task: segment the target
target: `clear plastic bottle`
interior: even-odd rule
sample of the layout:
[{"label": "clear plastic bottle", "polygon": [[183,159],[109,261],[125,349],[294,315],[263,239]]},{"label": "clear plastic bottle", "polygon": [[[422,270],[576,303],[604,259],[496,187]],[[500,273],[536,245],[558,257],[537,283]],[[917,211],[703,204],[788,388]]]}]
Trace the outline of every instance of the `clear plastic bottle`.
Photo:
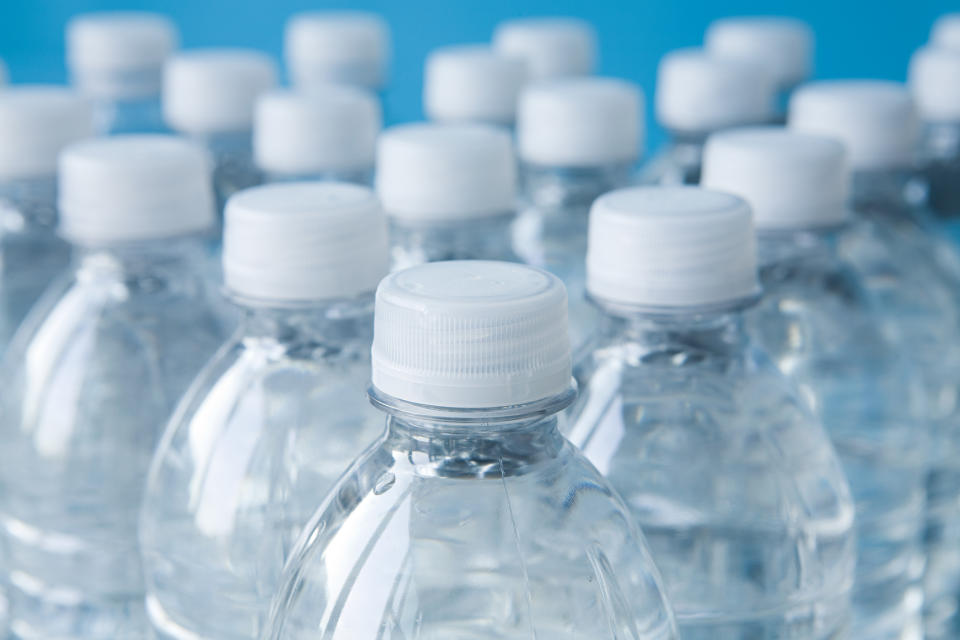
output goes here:
[{"label": "clear plastic bottle", "polygon": [[253,145],[254,160],[266,183],[300,181],[339,181],[370,185],[373,181],[376,141],[382,127],[382,110],[378,101],[367,90],[351,87],[330,85],[307,94],[289,90],[274,90],[263,95],[258,99],[254,112]]},{"label": "clear plastic bottle", "polygon": [[16,638],[105,639],[142,637],[146,632],[139,553],[137,549],[137,516],[149,460],[174,403],[226,335],[221,319],[212,310],[203,280],[198,274],[203,248],[197,236],[215,221],[207,158],[201,148],[182,140],[163,136],[122,136],[76,143],[61,154],[59,164],[60,231],[76,248],[69,274],[46,293],[10,347],[0,379],[4,392],[0,409],[0,511],[13,633]]},{"label": "clear plastic bottle", "polygon": [[592,202],[603,193],[630,184],[643,147],[643,96],[639,87],[623,81],[603,78],[580,78],[547,82],[532,86],[523,92],[518,109],[517,144],[521,168],[521,207],[512,231],[515,252],[527,263],[551,271],[565,282],[569,295],[571,335],[576,347],[595,322],[594,310],[585,302],[584,267],[588,213]]},{"label": "clear plastic bottle", "polygon": [[689,640],[795,638],[825,640],[846,636],[855,561],[854,510],[847,483],[826,433],[794,389],[745,332],[745,313],[759,294],[750,208],[736,196],[689,187],[638,187],[603,195],[592,207],[587,263],[589,293],[603,311],[602,321],[573,370],[582,394],[570,411],[570,437],[624,498],[646,537],[673,605],[682,637]]},{"label": "clear plastic bottle", "polygon": [[390,127],[379,139],[377,150],[376,190],[391,224],[391,269],[398,270],[427,262],[472,259],[519,261],[511,246],[510,229],[516,213],[517,184],[516,167],[510,136],[497,126],[475,124],[412,124]]},{"label": "clear plastic bottle", "polygon": [[92,100],[95,107],[95,129],[102,134],[130,133],[156,133],[164,131],[160,100],[162,68],[165,60],[177,48],[179,37],[175,26],[166,16],[145,12],[102,12],[78,15],[68,23],[66,34],[67,65],[73,86]]},{"label": "clear plastic bottle", "polygon": [[58,152],[68,144],[93,135],[93,119],[91,105],[70,90],[51,86],[6,88],[0,95],[0,193],[0,334],[0,356],[29,310],[54,278],[65,269],[69,261],[69,247],[55,232],[57,220],[56,191],[56,165]]},{"label": "clear plastic bottle", "polygon": [[833,139],[770,128],[744,130],[718,134],[709,139],[705,153],[703,185],[738,195],[750,202],[759,236],[758,249],[764,298],[749,317],[749,330],[784,373],[796,384],[823,422],[844,466],[857,507],[856,526],[858,549],[857,576],[853,594],[854,614],[853,637],[866,639],[920,637],[916,619],[923,563],[924,517],[928,435],[915,372],[911,370],[903,348],[886,334],[876,301],[854,265],[847,263],[838,250],[847,234],[858,232],[848,215],[849,172],[842,143]]},{"label": "clear plastic bottle", "polygon": [[212,48],[187,51],[173,55],[165,64],[163,76],[163,113],[165,122],[173,131],[194,138],[206,147],[213,159],[213,178],[218,210],[221,216],[227,199],[235,192],[259,184],[262,180],[252,158],[252,133],[255,103],[259,96],[277,85],[277,69],[271,57],[256,50]]},{"label": "clear plastic bottle", "polygon": [[512,128],[515,121],[518,97],[527,80],[526,63],[521,58],[502,55],[487,45],[455,45],[436,49],[428,55],[424,70],[423,111],[429,119],[436,122],[474,122]]},{"label": "clear plastic bottle", "polygon": [[529,76],[532,81],[552,80],[565,77],[593,75],[597,64],[598,50],[596,29],[590,23],[573,17],[534,17],[507,20],[497,25],[492,40],[493,49],[502,55],[523,59],[526,63]]},{"label": "clear plastic bottle", "polygon": [[789,97],[794,89],[808,80],[812,72],[814,48],[814,34],[809,24],[796,18],[777,16],[741,16],[719,19],[710,24],[704,37],[704,48],[712,56],[740,59],[764,67],[773,78],[777,93],[776,106],[774,118],[777,123],[785,123]]},{"label": "clear plastic bottle", "polygon": [[318,503],[354,458],[383,431],[383,417],[370,405],[365,392],[369,380],[374,288],[387,271],[387,224],[376,198],[369,188],[341,183],[290,183],[253,188],[235,195],[227,205],[224,239],[224,270],[226,289],[245,315],[240,327],[201,372],[179,404],[154,457],[146,487],[140,522],[140,536],[147,593],[147,611],[156,637],[165,639],[212,638],[236,640],[260,637],[287,553]]},{"label": "clear plastic bottle", "polygon": [[424,265],[388,276],[377,288],[371,400],[387,414],[387,432],[358,458],[324,501],[294,549],[278,594],[266,639],[407,637],[500,640],[630,638],[677,638],[673,618],[642,537],[615,492],[558,430],[559,412],[573,399],[564,287],[556,277],[527,266],[478,261],[455,261]]},{"label": "clear plastic bottle", "polygon": [[659,63],[655,99],[656,119],[669,135],[669,142],[640,170],[639,183],[650,185],[690,185],[699,184],[704,143],[711,133],[732,127],[770,122],[773,118],[776,88],[771,73],[760,64],[733,57],[718,57],[703,49],[687,48],[667,53]]}]

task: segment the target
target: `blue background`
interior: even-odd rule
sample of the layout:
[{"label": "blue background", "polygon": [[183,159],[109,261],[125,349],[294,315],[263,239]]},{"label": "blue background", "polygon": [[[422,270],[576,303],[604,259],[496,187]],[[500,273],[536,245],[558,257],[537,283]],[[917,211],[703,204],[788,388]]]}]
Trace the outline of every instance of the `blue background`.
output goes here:
[{"label": "blue background", "polygon": [[67,19],[76,12],[95,10],[138,9],[165,12],[180,26],[183,46],[254,46],[280,56],[284,19],[295,11],[322,8],[352,8],[372,10],[383,14],[391,24],[394,40],[394,60],[386,108],[390,121],[421,119],[420,94],[423,60],[430,49],[443,44],[488,41],[495,23],[504,18],[525,15],[576,15],[594,22],[600,35],[600,73],[639,81],[648,96],[649,148],[663,139],[653,122],[650,105],[658,59],[671,48],[698,45],[710,20],[725,15],[783,14],[806,19],[817,34],[816,76],[821,78],[860,77],[903,79],[911,52],[925,41],[935,17],[959,6],[945,1],[913,0],[909,2],[822,0],[786,0],[775,2],[752,0],[596,0],[588,3],[569,0],[366,0],[352,3],[297,0],[46,0],[0,0],[0,56],[7,61],[14,82],[64,82],[62,33]]}]

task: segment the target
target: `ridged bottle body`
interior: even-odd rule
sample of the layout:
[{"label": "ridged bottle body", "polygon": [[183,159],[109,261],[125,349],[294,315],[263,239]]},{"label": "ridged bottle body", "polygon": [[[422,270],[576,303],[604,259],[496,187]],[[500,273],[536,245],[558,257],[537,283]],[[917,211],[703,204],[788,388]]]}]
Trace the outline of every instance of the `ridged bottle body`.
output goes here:
[{"label": "ridged bottle body", "polygon": [[349,464],[384,430],[384,417],[369,404],[365,391],[370,377],[370,345],[372,330],[372,300],[362,300],[287,309],[247,309],[240,327],[202,372],[181,401],[155,455],[146,488],[140,523],[141,546],[147,589],[147,612],[157,638],[192,638],[247,639],[260,637],[285,559],[318,504]]},{"label": "ridged bottle body", "polygon": [[858,554],[855,588],[853,638],[909,638],[919,633],[918,621],[924,554],[925,485],[928,466],[928,435],[920,383],[900,345],[885,334],[877,305],[854,268],[840,260],[835,247],[847,232],[774,232],[760,234],[761,277],[765,296],[750,318],[750,330],[787,377],[795,383],[824,424],[840,457],[855,499]]},{"label": "ridged bottle body", "polygon": [[137,515],[150,458],[175,402],[225,336],[221,319],[209,309],[207,292],[196,272],[202,259],[199,243],[185,240],[111,250],[82,250],[67,276],[53,286],[11,345],[2,375],[4,392],[0,426],[0,510],[4,563],[9,572],[12,630],[17,638],[141,638],[147,630],[143,613],[143,588],[137,544]]},{"label": "ridged bottle body", "polygon": [[0,357],[30,309],[50,284],[69,265],[70,249],[66,242],[58,237],[55,230],[57,220],[56,207],[56,189],[52,177],[0,184]]},{"label": "ridged bottle body", "polygon": [[559,433],[554,409],[542,407],[538,414],[510,418],[472,419],[466,410],[459,419],[389,417],[387,433],[360,457],[327,498],[304,533],[287,567],[267,638],[416,638],[436,640],[632,639],[677,638],[669,606],[665,603],[657,574],[640,535],[619,498],[583,457]]},{"label": "ridged bottle body", "polygon": [[852,500],[833,448],[822,428],[770,362],[747,342],[739,314],[706,311],[688,316],[607,316],[573,371],[582,391],[579,401],[570,409],[570,437],[624,498],[645,535],[664,578],[682,637],[693,640],[828,639],[845,637],[849,622],[849,598],[855,562]]}]

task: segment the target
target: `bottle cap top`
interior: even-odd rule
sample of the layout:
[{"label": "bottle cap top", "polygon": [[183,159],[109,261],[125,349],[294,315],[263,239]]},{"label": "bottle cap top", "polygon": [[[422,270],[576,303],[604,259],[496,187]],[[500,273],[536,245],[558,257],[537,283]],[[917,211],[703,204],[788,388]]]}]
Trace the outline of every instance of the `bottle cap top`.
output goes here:
[{"label": "bottle cap top", "polygon": [[493,35],[493,47],[501,54],[519,58],[526,62],[529,75],[532,79],[541,80],[560,77],[589,75],[594,72],[597,56],[597,38],[595,30],[591,24],[580,19],[564,17],[524,18],[505,21],[498,25]]},{"label": "bottle cap top", "polygon": [[741,59],[765,67],[780,89],[789,89],[805,81],[811,75],[814,41],[813,31],[807,23],[794,18],[770,16],[724,18],[716,21],[708,28],[705,39],[705,48],[711,55]]},{"label": "bottle cap top", "polygon": [[594,298],[622,306],[665,310],[728,304],[754,296],[759,292],[756,262],[754,233],[749,206],[736,196],[694,187],[639,187],[615,191],[596,199],[590,214],[587,261],[587,289]]},{"label": "bottle cap top", "polygon": [[297,14],[287,22],[284,40],[284,55],[293,85],[303,88],[334,83],[357,85],[374,90],[382,88],[386,81],[390,55],[390,33],[388,24],[378,15],[372,13],[345,11],[318,11]]},{"label": "bottle cap top", "polygon": [[430,120],[453,122],[484,122],[494,124],[510,125],[515,120],[517,97],[526,79],[525,63],[519,58],[502,56],[485,46],[475,45],[462,45],[437,49],[428,56],[425,69],[424,90],[424,109]]},{"label": "bottle cap top", "polygon": [[480,261],[434,262],[395,273],[384,279],[377,290],[374,339],[372,351],[373,385],[380,392],[410,403],[449,408],[494,408],[530,403],[564,393],[571,386],[571,361],[567,322],[567,301],[564,286],[555,276],[525,265]]}]

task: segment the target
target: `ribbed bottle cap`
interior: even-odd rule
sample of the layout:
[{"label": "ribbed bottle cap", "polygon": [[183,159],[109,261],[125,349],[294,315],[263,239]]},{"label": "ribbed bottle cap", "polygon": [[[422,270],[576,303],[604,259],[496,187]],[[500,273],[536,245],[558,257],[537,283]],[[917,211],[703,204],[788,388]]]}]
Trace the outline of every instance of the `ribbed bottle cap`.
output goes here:
[{"label": "ribbed bottle cap", "polygon": [[530,86],[521,93],[517,117],[517,136],[518,154],[523,161],[544,166],[588,167],[619,163],[634,163],[642,153],[644,132],[643,121],[644,98],[639,87],[629,82],[606,78],[572,78],[541,83]]},{"label": "ribbed bottle cap", "polygon": [[373,290],[388,271],[388,247],[386,219],[372,190],[358,185],[333,182],[303,182],[261,186],[239,192],[229,199],[225,213],[223,248],[224,279],[227,289],[241,297],[260,301],[297,302],[351,297]]},{"label": "ribbed bottle cap", "polygon": [[656,116],[661,125],[673,131],[694,134],[706,134],[720,129],[734,126],[765,123],[773,118],[775,87],[772,77],[763,67],[738,59],[713,56],[700,49],[683,49],[666,54],[660,62],[655,97]]},{"label": "ribbed bottle cap", "polygon": [[254,122],[253,145],[255,161],[262,170],[279,174],[296,175],[322,174],[328,172],[371,169],[374,165],[376,141],[382,126],[382,114],[380,105],[373,95],[363,89],[331,84],[307,93],[284,90],[272,91],[261,96],[256,105]]},{"label": "ribbed bottle cap", "polygon": [[732,130],[712,135],[707,142],[704,155],[701,185],[706,188],[735,194],[747,201],[752,210],[756,229],[803,229],[838,225],[846,219],[849,178],[844,147],[835,139],[798,133],[777,127]]},{"label": "ribbed bottle cap", "polygon": [[960,122],[960,47],[954,49],[931,47],[923,47],[914,54],[911,60],[909,71],[909,86],[919,114],[923,120],[931,122]]},{"label": "ribbed bottle cap", "polygon": [[83,141],[68,147],[61,153],[59,161],[60,232],[71,241],[82,244],[104,244],[163,238],[199,232],[210,228],[215,220],[210,158],[199,145],[177,137],[158,135],[129,135]]},{"label": "ribbed bottle cap", "polygon": [[567,323],[567,307],[565,287],[555,276],[528,266],[488,261],[453,261],[426,264],[393,274],[383,280],[377,290],[372,361],[372,382],[377,391],[410,403],[449,408],[494,408],[530,403],[564,393],[571,385],[571,362]]},{"label": "ribbed bottle cap", "polygon": [[75,17],[68,23],[66,35],[67,63],[75,84],[86,93],[111,98],[130,98],[158,93],[160,89],[161,70],[165,59],[178,47],[178,34],[175,26],[166,16],[143,12],[104,12],[85,14]]},{"label": "ribbed bottle cap", "polygon": [[755,252],[755,239],[749,206],[739,197],[694,187],[638,187],[611,192],[595,201],[590,214],[587,261],[587,289],[594,298],[622,306],[655,309],[685,308],[727,304],[752,297],[759,292]]},{"label": "ribbed bottle cap", "polygon": [[379,16],[373,13],[321,11],[303,13],[293,16],[287,23],[284,41],[284,57],[294,85],[303,89],[332,82],[357,85],[372,89],[379,89],[386,83],[390,54],[390,34],[388,24]]},{"label": "ribbed bottle cap", "polygon": [[913,162],[919,135],[919,126],[911,97],[905,86],[892,82],[862,80],[817,82],[803,86],[794,93],[789,105],[789,126],[795,130],[837,138],[846,145],[850,165],[853,170],[888,168],[906,166]]},{"label": "ribbed bottle cap", "polygon": [[502,54],[520,58],[526,62],[530,78],[537,80],[550,79],[560,77],[588,75],[594,73],[597,57],[597,39],[595,30],[591,24],[580,19],[564,17],[515,19],[500,23],[494,32],[493,47]]},{"label": "ribbed bottle cap", "polygon": [[515,118],[517,98],[526,78],[525,64],[521,59],[503,56],[494,52],[491,48],[479,45],[462,45],[442,48],[434,51],[427,58],[425,69],[423,102],[426,115],[433,121],[460,122],[483,122],[506,125],[512,124]]},{"label": "ribbed bottle cap", "polygon": [[510,137],[505,131],[491,125],[412,124],[392,127],[381,134],[377,150],[376,190],[388,215],[395,218],[413,221],[436,221],[475,218],[507,213],[514,210],[517,191],[516,167]]},{"label": "ribbed bottle cap", "polygon": [[0,90],[0,175],[0,179],[16,179],[37,176],[53,176],[56,172],[58,155],[63,148],[77,141],[94,135],[92,108],[87,101],[71,90],[54,86],[29,86],[20,85]]},{"label": "ribbed bottle cap", "polygon": [[249,130],[252,126],[254,104],[257,97],[277,84],[277,69],[270,57],[258,51],[241,49],[204,49],[179,53],[170,58],[164,67],[163,100],[163,116],[168,125],[176,131],[192,134],[206,134]]},{"label": "ribbed bottle cap", "polygon": [[710,25],[705,36],[705,49],[712,55],[740,59],[765,67],[779,88],[788,89],[805,81],[811,74],[813,59],[814,35],[808,24],[800,20],[786,17],[758,16],[754,17],[736,17],[717,20]]},{"label": "ribbed bottle cap", "polygon": [[935,21],[930,38],[930,42],[937,46],[956,49],[960,49],[960,13],[950,13],[940,17]]}]

